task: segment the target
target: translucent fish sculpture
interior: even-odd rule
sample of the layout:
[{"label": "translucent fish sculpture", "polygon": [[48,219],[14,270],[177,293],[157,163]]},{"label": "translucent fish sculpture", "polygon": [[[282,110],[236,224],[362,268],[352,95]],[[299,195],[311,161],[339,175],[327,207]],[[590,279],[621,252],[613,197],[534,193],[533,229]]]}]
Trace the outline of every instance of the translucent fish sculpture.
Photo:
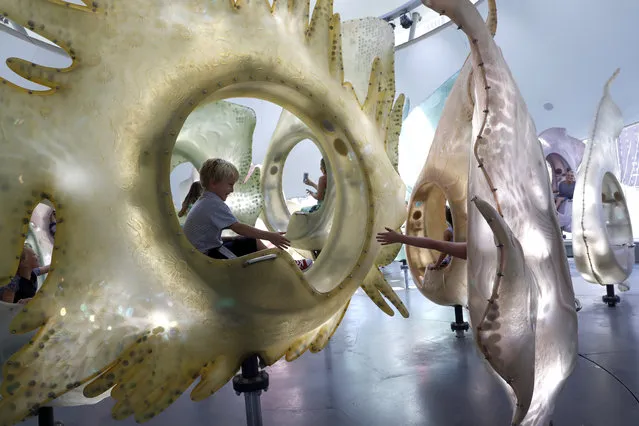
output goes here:
[{"label": "translucent fish sculpture", "polygon": [[[407,235],[433,238],[441,240],[447,227],[445,216],[446,201],[448,201],[453,219],[454,241],[462,242],[466,241],[468,172],[474,102],[469,91],[473,74],[471,61],[467,60],[459,72],[444,84],[453,84],[449,94],[445,101],[433,139],[428,150],[428,157],[412,191],[407,220],[406,231]],[[437,251],[406,246],[407,261],[414,281],[419,290],[430,300],[441,305],[467,305],[466,261],[454,257],[447,266],[438,270],[429,270],[428,266],[435,263],[440,255]],[[491,34],[495,35],[497,22],[495,2],[490,0],[489,23]]]},{"label": "translucent fish sculpture", "polygon": [[321,250],[328,238],[334,212],[335,188],[330,165],[325,159],[328,179],[327,189],[322,206],[314,212],[294,212],[291,216],[282,188],[283,168],[276,165],[285,163],[291,151],[297,144],[306,139],[315,141],[316,137],[307,125],[287,110],[283,110],[271,140],[263,165],[266,172],[262,178],[262,190],[265,201],[264,218],[265,225],[272,231],[285,232],[293,247],[304,250]]},{"label": "translucent fish sculpture", "polygon": [[[77,60],[70,69],[58,71],[20,60],[14,60],[13,70],[47,85],[50,96],[22,93],[4,85],[0,91],[3,152],[0,156],[0,276],[14,273],[31,209],[44,197],[53,201],[59,218],[51,270],[41,291],[10,323],[12,333],[38,333],[3,365],[0,408],[0,425],[13,424],[71,390],[86,386],[83,394],[93,398],[112,388],[114,418],[144,421],[156,416],[197,380],[190,397],[200,401],[215,392],[233,376],[245,357],[258,353],[268,365],[284,356],[291,359],[308,349],[321,351],[338,325],[354,292],[368,275],[381,249],[374,237],[385,226],[399,227],[404,219],[404,187],[387,154],[385,144],[388,129],[403,109],[394,102],[394,74],[377,60],[371,63],[366,101],[360,101],[343,78],[341,23],[328,0],[318,0],[309,23],[308,1],[253,1],[98,0],[86,8],[32,0],[0,0],[1,13],[59,43]],[[336,188],[335,217],[322,257],[304,274],[284,251],[274,250],[226,261],[210,259],[196,251],[181,233],[170,194],[171,152],[188,115],[202,102],[242,96],[263,98],[283,105],[309,125],[332,168]],[[361,38],[372,37],[371,25],[388,25],[381,21],[363,21]]]},{"label": "translucent fish sculpture", "polygon": [[[35,252],[41,265],[50,263],[53,246],[53,239],[49,231],[49,219],[51,215],[52,209],[49,205],[42,203],[35,206],[28,225],[28,232],[26,238],[26,243],[30,245]],[[23,306],[15,304],[0,302],[0,363],[4,363],[13,353],[26,343],[33,337],[33,333],[21,335],[11,334],[8,325],[14,316],[22,310]],[[8,278],[6,282],[0,283],[5,286],[8,282]]]},{"label": "translucent fish sculpture", "polygon": [[[448,200],[453,218],[454,241],[466,241],[467,215],[466,211],[469,155],[472,127],[473,102],[468,91],[472,72],[471,61],[466,61],[448,97],[424,166],[412,191],[406,227],[407,235],[427,237],[442,239],[447,226],[444,217],[446,202]],[[443,305],[467,305],[466,260],[454,258],[445,268],[438,270],[428,270],[429,264],[435,263],[440,254],[436,251],[406,246],[406,257],[414,282],[424,296],[436,303]]]},{"label": "translucent fish sculpture", "polygon": [[253,135],[256,123],[255,112],[250,108],[229,102],[219,101],[203,103],[190,114],[178,136],[175,145],[171,162],[172,169],[183,163],[190,162],[198,171],[205,160],[212,158],[222,158],[234,164],[240,173],[240,177],[234,188],[234,192],[227,199],[227,203],[235,215],[242,222],[254,225],[262,210],[263,203],[260,188],[260,169],[256,167],[249,177],[249,171],[251,167]]},{"label": "translucent fish sculpture", "polygon": [[[48,265],[51,259],[54,241],[49,228],[51,215],[53,208],[47,203],[40,203],[34,208],[29,225],[29,231],[25,241],[31,246],[36,253],[41,265]],[[35,332],[20,334],[11,333],[9,325],[15,316],[24,309],[24,305],[0,302],[0,363],[4,364],[12,355],[35,336]],[[65,406],[75,406],[96,404],[110,395],[106,392],[93,398],[88,398],[83,395],[83,388],[78,388],[67,393],[49,404],[56,407]],[[38,277],[39,283],[43,277]]]},{"label": "translucent fish sculpture", "polygon": [[[312,213],[298,212],[290,214],[282,189],[283,168],[277,165],[284,164],[293,147],[303,140],[308,139],[316,142],[316,137],[311,129],[294,115],[284,109],[281,115],[271,141],[264,163],[265,173],[262,180],[262,188],[265,201],[264,222],[271,231],[286,231],[286,235],[291,241],[293,247],[304,250],[321,250],[326,247],[335,211],[335,194],[336,190],[330,161],[326,161],[328,176],[327,192],[322,206]],[[342,26],[343,60],[344,75],[348,87],[362,102],[370,96],[369,78],[371,62],[377,60],[381,71],[394,74],[394,33],[388,25],[377,20],[366,19],[345,22]],[[362,288],[375,304],[391,317],[395,313],[385,300],[390,301],[404,317],[408,317],[408,310],[381,273],[378,267],[390,264],[399,252],[401,245],[395,244],[383,248],[362,284]],[[403,116],[404,96],[400,95],[386,124],[385,150],[398,176],[398,145]],[[387,96],[395,93],[394,79],[386,81]],[[331,123],[322,121],[323,128],[330,130]],[[324,159],[325,155],[320,147]]]},{"label": "translucent fish sculpture", "polygon": [[625,197],[618,179],[620,172],[617,150],[617,141],[623,127],[623,120],[621,112],[610,96],[609,89],[619,70],[607,82],[597,111],[591,136],[587,143],[586,150],[582,164],[578,171],[573,200],[573,250],[576,267],[585,280],[599,285],[619,284],[624,283],[632,271],[635,260],[635,253],[631,221]]},{"label": "translucent fish sculpture", "polygon": [[512,423],[516,425],[548,425],[558,393],[575,366],[577,343],[577,323],[572,285],[561,235],[554,209],[546,166],[533,123],[513,78],[489,30],[474,6],[466,0],[423,0],[427,6],[450,17],[469,38],[471,48],[472,78],[469,90],[474,101],[472,124],[472,147],[468,181],[468,287],[470,315],[478,348],[509,390],[515,404]]}]

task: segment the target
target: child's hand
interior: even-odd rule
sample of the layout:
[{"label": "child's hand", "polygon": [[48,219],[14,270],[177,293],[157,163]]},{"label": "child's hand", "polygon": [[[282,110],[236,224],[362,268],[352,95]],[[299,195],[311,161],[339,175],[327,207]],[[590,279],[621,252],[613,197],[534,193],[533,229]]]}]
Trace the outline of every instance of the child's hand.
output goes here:
[{"label": "child's hand", "polygon": [[290,247],[290,241],[282,235],[286,234],[284,233],[286,232],[272,232],[270,238],[268,238],[268,242],[269,241],[278,248],[284,250]]},{"label": "child's hand", "polygon": [[387,245],[396,243],[400,243],[403,235],[387,227],[385,227],[387,232],[378,233],[376,237],[377,241],[383,245]]}]

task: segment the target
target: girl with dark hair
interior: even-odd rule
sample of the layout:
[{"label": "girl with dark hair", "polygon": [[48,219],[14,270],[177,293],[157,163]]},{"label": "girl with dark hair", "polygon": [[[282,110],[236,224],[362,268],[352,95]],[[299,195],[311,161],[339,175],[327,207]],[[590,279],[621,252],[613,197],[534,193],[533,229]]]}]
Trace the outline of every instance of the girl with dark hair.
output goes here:
[{"label": "girl with dark hair", "polygon": [[[447,229],[444,231],[443,240],[447,242],[452,242],[454,237],[453,230],[453,225],[452,214],[450,208],[446,205],[445,212],[446,219],[447,225]],[[440,269],[448,265],[452,259],[451,255],[447,253],[442,252],[439,257],[436,263],[428,266],[429,269],[434,270]]]},{"label": "girl with dark hair", "polygon": [[56,217],[56,213],[55,209],[53,209],[50,214],[49,219],[49,230],[51,237],[55,237],[57,222]]},{"label": "girl with dark hair", "polygon": [[199,199],[202,194],[203,190],[201,185],[199,181],[195,181],[197,182],[193,182],[182,204],[182,208],[178,213],[178,217],[182,217],[186,215],[190,210],[194,203]]},{"label": "girl with dark hair", "polygon": [[7,285],[0,287],[0,301],[8,303],[19,303],[24,304],[31,300],[35,295],[38,289],[37,277],[48,273],[51,265],[40,266],[38,258],[35,252],[29,244],[25,244],[21,255],[17,272]]}]

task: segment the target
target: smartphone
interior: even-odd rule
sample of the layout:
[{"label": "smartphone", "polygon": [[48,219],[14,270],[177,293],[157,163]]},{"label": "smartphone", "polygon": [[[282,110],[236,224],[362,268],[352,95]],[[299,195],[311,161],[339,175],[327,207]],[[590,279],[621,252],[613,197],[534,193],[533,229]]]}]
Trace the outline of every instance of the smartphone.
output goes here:
[{"label": "smartphone", "polygon": [[305,181],[308,180],[309,174],[308,172],[305,172],[303,176],[303,180]]}]

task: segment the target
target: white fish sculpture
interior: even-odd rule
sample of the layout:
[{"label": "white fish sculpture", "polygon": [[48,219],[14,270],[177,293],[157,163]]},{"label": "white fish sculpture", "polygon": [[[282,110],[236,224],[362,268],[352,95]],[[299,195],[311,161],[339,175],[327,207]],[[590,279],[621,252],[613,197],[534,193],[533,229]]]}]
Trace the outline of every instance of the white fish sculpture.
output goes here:
[{"label": "white fish sculpture", "polygon": [[576,267],[584,279],[594,284],[607,285],[619,284],[625,291],[629,285],[624,283],[632,272],[635,260],[635,252],[631,220],[623,190],[619,182],[620,170],[617,149],[617,141],[623,128],[623,120],[621,112],[610,96],[610,86],[620,70],[618,69],[604,86],[604,92],[597,111],[591,136],[588,141],[583,161],[578,171],[573,200],[573,251]]},{"label": "white fish sculpture", "polygon": [[473,75],[469,90],[474,102],[472,122],[472,146],[468,180],[468,297],[471,320],[479,349],[510,391],[515,405],[512,423],[516,425],[536,426],[549,424],[556,397],[575,365],[577,350],[577,322],[572,285],[564,248],[551,194],[550,184],[543,154],[534,125],[501,52],[475,7],[467,0],[423,0],[424,4],[437,12],[447,15],[469,37]]}]

